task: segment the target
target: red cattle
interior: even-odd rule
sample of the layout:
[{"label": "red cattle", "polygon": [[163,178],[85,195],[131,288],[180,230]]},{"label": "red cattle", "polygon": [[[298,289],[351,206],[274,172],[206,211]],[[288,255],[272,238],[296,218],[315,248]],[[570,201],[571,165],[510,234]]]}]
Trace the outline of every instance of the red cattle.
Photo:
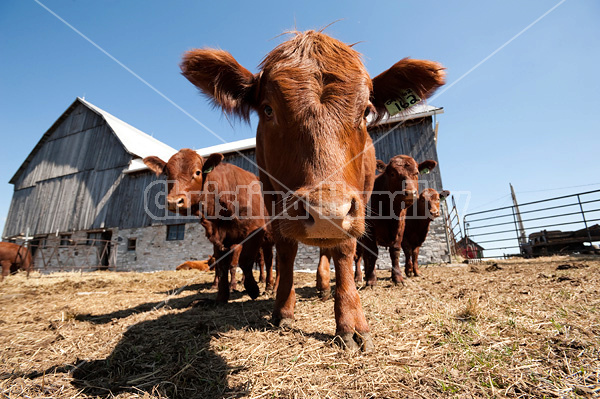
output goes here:
[{"label": "red cattle", "polygon": [[417,202],[407,210],[405,229],[401,244],[405,257],[405,273],[407,277],[418,276],[420,275],[418,267],[418,257],[420,248],[427,236],[430,224],[434,219],[440,215],[440,199],[448,197],[451,193],[446,190],[439,193],[430,187],[421,192]]},{"label": "red cattle", "polygon": [[374,286],[377,280],[375,266],[378,254],[378,245],[389,248],[390,257],[392,262],[392,280],[395,284],[404,283],[399,265],[399,254],[402,240],[405,229],[405,218],[407,210],[418,197],[418,184],[419,174],[426,169],[431,170],[438,164],[432,160],[427,160],[419,164],[411,157],[406,155],[397,155],[391,159],[387,166],[383,161],[377,160],[377,170],[382,173],[376,177],[370,205],[370,211],[367,217],[368,230],[366,234],[359,240],[362,245],[357,252],[362,253],[364,262],[366,286]]},{"label": "red cattle", "polygon": [[0,264],[2,268],[2,273],[0,281],[3,281],[5,276],[7,276],[11,273],[15,273],[20,269],[26,271],[28,277],[33,268],[33,263],[30,251],[24,246],[13,243],[5,242],[0,242]]},{"label": "red cattle", "polygon": [[198,261],[187,261],[177,266],[176,269],[177,271],[184,270],[189,270],[193,269],[203,271],[209,271],[211,268],[211,259],[213,263],[215,259],[211,256],[208,260]]},{"label": "red cattle", "polygon": [[352,275],[352,264],[357,238],[365,232],[364,210],[371,192],[375,171],[374,149],[367,128],[367,116],[374,109],[381,118],[386,112],[385,102],[398,98],[409,87],[421,98],[426,98],[444,83],[443,67],[435,62],[404,59],[371,80],[362,62],[360,54],[351,47],[320,32],[294,32],[292,38],[278,46],[268,54],[260,65],[261,72],[254,74],[244,68],[226,51],[211,49],[199,49],[186,52],[181,66],[184,76],[226,112],[248,120],[251,110],[259,116],[256,141],[256,157],[267,206],[273,221],[280,275],[273,315],[274,324],[287,323],[294,319],[295,295],[293,284],[293,268],[299,242],[326,248],[331,252],[336,272],[335,306],[336,336],[348,348],[372,349],[373,344]]},{"label": "red cattle", "polygon": [[144,163],[158,175],[163,174],[168,178],[168,188],[167,203],[169,210],[182,214],[195,215],[209,221],[216,261],[216,268],[218,276],[218,287],[217,302],[228,302],[230,288],[228,275],[230,268],[235,274],[235,268],[239,265],[244,274],[244,288],[253,299],[259,296],[259,289],[252,272],[253,266],[258,254],[259,248],[263,248],[267,269],[268,284],[272,285],[271,265],[272,261],[272,244],[265,239],[265,210],[258,177],[234,165],[222,163],[223,154],[212,154],[207,158],[203,158],[191,149],[182,149],[166,162],[157,157],[144,157]]}]

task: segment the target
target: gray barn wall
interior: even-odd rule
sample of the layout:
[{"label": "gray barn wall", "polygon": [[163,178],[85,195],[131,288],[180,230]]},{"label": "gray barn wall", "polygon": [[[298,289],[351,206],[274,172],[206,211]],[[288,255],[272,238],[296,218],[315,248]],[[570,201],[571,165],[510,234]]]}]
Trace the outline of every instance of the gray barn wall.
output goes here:
[{"label": "gray barn wall", "polygon": [[[148,226],[155,222],[150,215],[165,216],[165,211],[162,204],[154,199],[165,185],[155,184],[157,178],[150,172],[123,174],[133,156],[128,154],[102,118],[83,105],[79,105],[51,134],[15,182],[15,190],[5,226],[4,237],[26,233],[28,227],[32,235],[116,227],[127,228]],[[177,223],[179,220],[171,220],[166,223]],[[149,186],[148,192],[144,200],[144,193]]]}]

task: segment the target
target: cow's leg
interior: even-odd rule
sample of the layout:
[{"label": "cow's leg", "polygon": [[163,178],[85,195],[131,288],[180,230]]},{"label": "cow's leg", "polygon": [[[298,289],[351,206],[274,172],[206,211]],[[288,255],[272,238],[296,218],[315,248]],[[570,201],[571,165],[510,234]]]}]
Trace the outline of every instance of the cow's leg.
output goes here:
[{"label": "cow's leg", "polygon": [[1,261],[0,264],[2,268],[2,274],[1,272],[0,282],[4,280],[5,276],[8,276],[12,263],[9,261],[3,260],[5,261]]},{"label": "cow's leg", "polygon": [[214,278],[213,283],[211,286],[211,289],[218,289],[219,277],[219,271],[218,266],[217,264],[214,268],[215,274]]},{"label": "cow's leg", "polygon": [[360,299],[353,277],[353,263],[356,244],[356,240],[352,239],[345,242],[337,247],[333,248],[332,254],[335,266],[336,280],[336,287],[334,296],[335,302],[336,335],[346,349],[361,349],[368,351],[374,349],[370,331],[361,306]]},{"label": "cow's leg", "polygon": [[230,251],[232,252],[231,255],[230,271],[231,279],[229,286],[230,291],[233,291],[237,289],[237,283],[236,274],[237,268],[240,262],[240,257],[243,249],[243,245],[239,244],[231,245]]},{"label": "cow's leg", "polygon": [[365,271],[365,282],[366,286],[374,287],[377,282],[377,278],[375,270],[375,267],[378,255],[378,247],[375,241],[367,238],[368,239],[361,240],[358,245],[362,244],[366,246],[363,249],[363,259]]},{"label": "cow's leg", "polygon": [[363,276],[361,267],[361,263],[363,258],[363,251],[361,246],[357,244],[357,247],[356,252],[354,257],[355,267],[354,279],[355,283],[361,283],[363,280]]},{"label": "cow's leg", "polygon": [[265,287],[266,291],[272,291],[274,286],[273,269],[273,248],[271,244],[264,244],[262,247],[262,251],[264,260],[264,264],[266,269],[266,285]]},{"label": "cow's leg", "polygon": [[316,287],[319,294],[322,299],[325,300],[329,298],[331,294],[330,283],[330,261],[331,253],[326,249],[320,249],[320,254],[318,267],[316,277]]},{"label": "cow's leg", "polygon": [[420,276],[420,273],[418,267],[418,257],[420,249],[420,247],[416,247],[412,252],[412,268],[416,277]]},{"label": "cow's leg", "polygon": [[402,247],[405,257],[405,273],[407,277],[411,277],[413,273],[413,266],[411,258],[412,258],[412,248],[404,245]]},{"label": "cow's leg", "polygon": [[272,320],[274,325],[283,325],[287,324],[294,319],[295,297],[295,291],[293,285],[293,267],[298,248],[298,242],[281,241],[276,244],[278,267],[278,282],[275,303]]},{"label": "cow's leg", "polygon": [[275,262],[275,280],[273,288],[274,293],[275,292],[277,292],[279,284],[280,276],[280,263],[278,254],[276,251]]},{"label": "cow's leg", "polygon": [[401,271],[399,264],[399,258],[400,248],[392,246],[389,249],[390,256],[392,263],[392,269],[391,274],[392,280],[394,284],[404,284]]},{"label": "cow's leg", "polygon": [[256,299],[260,295],[260,290],[254,276],[253,271],[255,261],[257,258],[261,243],[263,239],[264,231],[261,230],[252,232],[253,235],[246,240],[243,246],[243,250],[240,257],[240,266],[242,269],[244,277],[244,286],[248,294],[252,299]]},{"label": "cow's leg", "polygon": [[217,303],[227,303],[229,299],[230,293],[229,276],[231,261],[231,253],[224,256],[226,252],[222,253],[219,253],[217,257],[220,260],[216,263],[215,270],[216,274],[215,279],[218,285],[217,290],[217,297],[216,299]]},{"label": "cow's leg", "polygon": [[265,281],[265,263],[264,254],[262,248],[260,248],[257,255],[257,260],[259,267],[259,283],[264,283]]}]

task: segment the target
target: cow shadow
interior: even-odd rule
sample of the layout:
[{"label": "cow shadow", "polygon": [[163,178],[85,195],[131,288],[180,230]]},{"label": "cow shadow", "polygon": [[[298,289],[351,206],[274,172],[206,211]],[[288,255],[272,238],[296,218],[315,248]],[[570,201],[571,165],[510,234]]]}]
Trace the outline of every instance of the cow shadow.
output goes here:
[{"label": "cow shadow", "polygon": [[[104,358],[88,361],[79,360],[72,364],[53,366],[47,370],[33,373],[24,377],[33,378],[58,372],[70,373],[73,378],[72,383],[83,395],[109,399],[122,392],[133,392],[171,398],[216,398],[244,396],[248,394],[246,385],[230,386],[226,377],[235,371],[211,346],[212,339],[232,330],[265,330],[274,328],[270,322],[274,301],[267,297],[219,305],[214,304],[214,293],[199,293],[184,298],[168,301],[171,307],[182,311],[164,315],[155,319],[142,321],[129,327],[111,353]],[[95,323],[104,323],[117,318],[154,309],[156,303],[147,303],[128,310],[101,315],[81,317],[77,320]],[[232,293],[232,299],[238,296]]]}]

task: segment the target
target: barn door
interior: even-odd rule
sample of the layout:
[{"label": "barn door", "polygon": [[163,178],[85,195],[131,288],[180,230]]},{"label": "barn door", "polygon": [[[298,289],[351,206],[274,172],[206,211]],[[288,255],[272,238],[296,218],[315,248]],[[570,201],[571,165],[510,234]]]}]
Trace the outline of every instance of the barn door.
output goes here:
[{"label": "barn door", "polygon": [[101,233],[100,239],[102,240],[97,243],[100,255],[100,261],[99,270],[107,270],[110,265],[110,255],[111,247],[110,242],[112,238],[112,231],[108,230]]}]

